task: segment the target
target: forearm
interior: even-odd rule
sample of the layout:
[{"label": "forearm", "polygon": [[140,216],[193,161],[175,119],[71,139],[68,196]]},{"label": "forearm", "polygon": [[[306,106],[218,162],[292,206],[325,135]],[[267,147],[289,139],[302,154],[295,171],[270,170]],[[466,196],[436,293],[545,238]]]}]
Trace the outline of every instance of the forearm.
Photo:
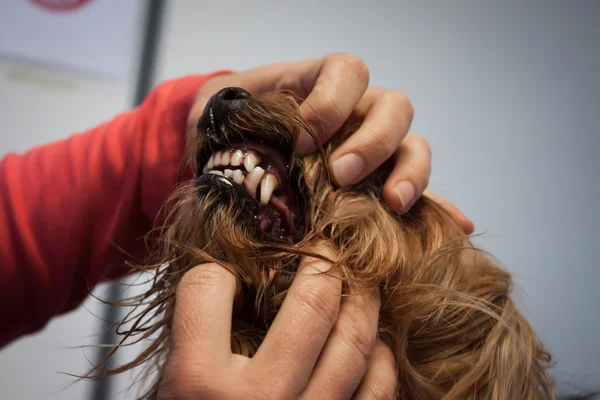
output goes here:
[{"label": "forearm", "polygon": [[0,346],[19,336],[42,328],[51,317],[75,308],[88,294],[91,288],[102,279],[123,275],[127,272],[123,262],[128,258],[124,251],[134,257],[142,256],[144,235],[151,227],[158,209],[174,187],[185,144],[187,117],[198,90],[209,76],[194,76],[166,82],[154,90],[141,106],[91,130],[54,143],[36,148],[22,155],[10,154],[0,162],[0,299],[0,320],[4,324],[0,336]]}]

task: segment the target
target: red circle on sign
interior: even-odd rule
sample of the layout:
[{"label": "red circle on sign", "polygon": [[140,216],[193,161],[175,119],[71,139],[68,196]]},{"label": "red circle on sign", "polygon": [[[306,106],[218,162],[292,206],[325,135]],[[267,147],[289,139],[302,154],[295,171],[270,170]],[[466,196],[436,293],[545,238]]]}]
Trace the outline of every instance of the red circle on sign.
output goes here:
[{"label": "red circle on sign", "polygon": [[90,2],[92,0],[29,0],[38,6],[54,11],[71,11],[80,8]]}]

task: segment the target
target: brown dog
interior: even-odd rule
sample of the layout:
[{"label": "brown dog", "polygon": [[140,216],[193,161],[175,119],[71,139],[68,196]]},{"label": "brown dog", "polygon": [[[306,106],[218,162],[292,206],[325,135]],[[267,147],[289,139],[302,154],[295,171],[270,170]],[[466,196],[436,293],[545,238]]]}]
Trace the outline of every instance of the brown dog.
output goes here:
[{"label": "brown dog", "polygon": [[[301,158],[295,157],[292,150],[300,130],[308,128],[300,117],[297,103],[292,96],[280,92],[253,99],[244,89],[227,88],[213,96],[198,123],[198,131],[189,139],[190,162],[195,178],[183,183],[168,204],[152,262],[141,269],[155,274],[151,290],[127,303],[139,306],[143,311],[123,340],[152,338],[146,351],[133,361],[108,373],[118,373],[140,365],[159,371],[157,382],[170,350],[170,325],[178,282],[187,271],[201,263],[218,262],[238,276],[244,288],[244,304],[234,315],[232,331],[232,350],[251,357],[263,339],[281,304],[302,256],[310,253],[310,244],[321,238],[332,243],[338,256],[334,266],[341,268],[346,287],[380,288],[381,302],[379,336],[394,351],[398,374],[398,399],[532,399],[553,398],[552,384],[547,373],[550,357],[510,298],[511,275],[496,266],[491,258],[474,247],[455,222],[434,202],[422,197],[406,215],[398,216],[386,208],[381,199],[381,188],[391,166],[385,165],[363,182],[351,188],[338,189],[330,181],[325,159],[354,129],[356,121],[349,121],[321,152]],[[156,383],[143,398],[155,398]]]}]

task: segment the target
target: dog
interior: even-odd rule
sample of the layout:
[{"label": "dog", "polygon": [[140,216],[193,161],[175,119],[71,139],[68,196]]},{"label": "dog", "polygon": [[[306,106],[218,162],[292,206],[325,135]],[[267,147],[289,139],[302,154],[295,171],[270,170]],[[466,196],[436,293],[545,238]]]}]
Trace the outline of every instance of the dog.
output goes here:
[{"label": "dog", "polygon": [[342,269],[345,287],[380,288],[381,300],[378,336],[392,349],[397,364],[398,399],[553,399],[553,383],[548,373],[551,357],[511,298],[512,276],[498,265],[490,255],[475,247],[451,216],[429,198],[421,197],[407,214],[400,216],[386,207],[381,196],[382,186],[392,167],[388,162],[359,184],[341,189],[331,183],[326,159],[362,122],[354,115],[320,151],[298,158],[293,150],[300,131],[311,131],[299,114],[299,101],[289,93],[277,92],[255,97],[241,88],[226,88],[212,96],[188,141],[187,156],[181,172],[192,170],[193,179],[183,180],[164,208],[160,229],[156,229],[150,261],[136,269],[153,274],[151,289],[125,303],[142,309],[133,325],[123,332],[123,341],[151,339],[145,351],[132,361],[105,373],[113,375],[142,365],[156,372],[155,381],[140,398],[155,398],[162,371],[170,351],[170,327],[179,279],[190,269],[202,263],[217,262],[237,276],[243,285],[244,303],[235,311],[232,327],[232,351],[251,357],[257,350],[284,299],[302,257],[310,254],[310,245],[316,240],[328,240],[339,257],[333,265]]}]

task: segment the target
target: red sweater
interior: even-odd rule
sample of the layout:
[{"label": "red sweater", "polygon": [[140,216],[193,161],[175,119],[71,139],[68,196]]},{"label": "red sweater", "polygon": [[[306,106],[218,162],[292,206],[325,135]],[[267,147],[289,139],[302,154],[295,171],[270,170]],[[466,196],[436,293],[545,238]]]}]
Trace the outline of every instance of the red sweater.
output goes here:
[{"label": "red sweater", "polygon": [[10,154],[0,161],[0,347],[22,335],[38,331],[54,316],[74,309],[87,297],[94,285],[102,280],[125,275],[127,271],[123,263],[127,259],[119,247],[136,256],[143,255],[142,237],[151,227],[158,210],[173,188],[183,154],[188,114],[198,91],[208,78],[223,71],[208,75],[192,76],[165,82],[153,90],[140,107],[121,114],[109,122],[61,141],[35,148],[24,154]]}]

